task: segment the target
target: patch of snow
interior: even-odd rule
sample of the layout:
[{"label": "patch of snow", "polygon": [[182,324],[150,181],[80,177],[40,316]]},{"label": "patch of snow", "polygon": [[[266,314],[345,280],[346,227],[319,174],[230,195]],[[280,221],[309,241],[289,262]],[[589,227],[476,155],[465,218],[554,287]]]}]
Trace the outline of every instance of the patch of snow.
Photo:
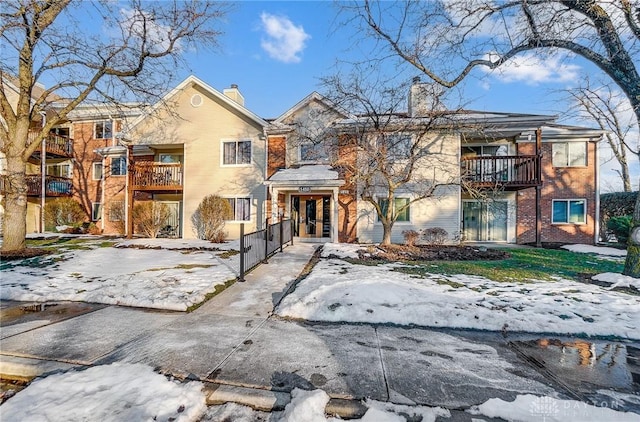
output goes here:
[{"label": "patch of snow", "polygon": [[640,339],[640,297],[592,285],[560,279],[527,283],[496,282],[479,276],[426,274],[418,276],[395,271],[401,263],[372,266],[358,265],[337,259],[324,259],[317,264],[309,275],[282,302],[276,311],[281,316],[315,321],[383,323],[437,327],[465,328],[498,331],[505,329],[509,331],[613,336]]},{"label": "patch of snow", "polygon": [[223,243],[213,243],[205,240],[197,239],[184,239],[162,238],[157,238],[153,239],[149,238],[139,238],[135,239],[125,239],[119,240],[115,246],[117,248],[129,247],[156,248],[171,250],[190,249],[213,250],[239,250],[239,240],[235,240]]},{"label": "patch of snow", "polygon": [[627,256],[627,251],[622,249],[618,249],[609,247],[604,247],[591,245],[579,244],[572,244],[570,245],[564,245],[560,248],[574,252],[579,253],[585,253],[596,254],[599,258],[610,259],[614,259],[618,260]]},{"label": "patch of snow", "polygon": [[491,399],[478,406],[474,406],[469,412],[475,415],[481,415],[494,418],[498,417],[509,421],[536,422],[543,420],[549,422],[579,421],[584,422],[601,422],[605,421],[618,422],[640,422],[640,415],[633,413],[617,411],[609,408],[593,406],[583,402],[571,400],[562,400],[546,396],[524,395],[518,395],[512,403],[497,398]]},{"label": "patch of snow", "polygon": [[146,365],[114,363],[110,365],[93,367],[83,371],[72,371],[36,380],[1,406],[2,420],[10,421],[29,420],[86,421],[90,420],[103,421],[195,421],[206,411],[205,395],[202,391],[203,385],[198,382],[180,383],[169,380]]},{"label": "patch of snow", "polygon": [[367,245],[354,244],[342,243],[324,243],[321,255],[324,259],[325,258],[332,256],[340,258],[351,258],[355,259],[359,258],[357,251],[359,250],[366,249]]},{"label": "patch of snow", "polygon": [[269,413],[255,410],[250,407],[241,405],[234,403],[227,403],[223,405],[213,406],[209,406],[206,413],[200,420],[202,422],[263,422],[277,420],[279,412]]},{"label": "patch of snow", "polygon": [[617,287],[634,287],[640,291],[640,279],[628,276],[618,273],[603,273],[593,276],[592,279],[595,280],[610,283],[609,290]]},{"label": "patch of snow", "polygon": [[[414,406],[400,405],[372,400],[366,400],[365,405],[369,408],[361,419],[352,419],[353,422],[404,422],[408,420],[420,420],[424,422],[434,422],[438,416],[450,417],[450,411],[438,407],[434,408],[422,406]],[[294,389],[291,394],[292,399],[280,417],[273,419],[283,422],[337,422],[342,419],[330,417],[325,417],[325,408],[330,398],[327,393],[320,389],[309,391]]]},{"label": "patch of snow", "polygon": [[[215,290],[215,286],[237,277],[239,265],[239,254],[224,260],[216,251],[196,251],[185,253],[181,250],[120,248],[103,247],[89,250],[70,250],[57,255],[40,256],[37,261],[25,260],[15,263],[11,262],[3,271],[3,276],[0,282],[0,299],[24,301],[78,301],[183,311],[194,304],[202,302],[206,294]],[[34,267],[30,262],[38,262]]]},{"label": "patch of snow", "polygon": [[304,181],[327,180],[337,180],[339,175],[337,171],[331,169],[331,166],[327,165],[305,165],[298,168],[291,168],[278,170],[274,175],[270,177],[269,181]]}]

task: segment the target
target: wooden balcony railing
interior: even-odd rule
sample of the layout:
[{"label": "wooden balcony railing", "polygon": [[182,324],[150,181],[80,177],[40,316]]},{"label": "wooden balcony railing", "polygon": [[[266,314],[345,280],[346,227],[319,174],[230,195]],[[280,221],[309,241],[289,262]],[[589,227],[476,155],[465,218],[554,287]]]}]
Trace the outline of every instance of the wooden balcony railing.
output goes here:
[{"label": "wooden balcony railing", "polygon": [[480,188],[486,188],[501,187],[507,189],[516,189],[537,186],[541,183],[540,170],[540,156],[534,155],[520,155],[518,156],[488,156],[466,157],[462,157],[462,175],[465,181],[472,186]]},{"label": "wooden balcony railing", "polygon": [[182,190],[183,186],[183,169],[181,163],[163,163],[142,161],[138,161],[131,164],[129,171],[132,171],[132,188],[135,190]]},{"label": "wooden balcony railing", "polygon": [[[45,195],[49,197],[71,196],[73,192],[73,184],[71,179],[62,177],[46,175],[45,178],[45,186],[46,190]],[[26,180],[28,189],[27,194],[29,196],[41,196],[42,179],[42,175],[27,175]]]},{"label": "wooden balcony railing", "polygon": [[[60,157],[71,157],[73,152],[73,140],[66,136],[60,135],[54,133],[50,133],[45,140],[45,149],[47,154],[49,154]],[[35,139],[39,132],[35,131],[31,131],[29,134],[29,142],[31,142]],[[38,155],[42,152],[39,149],[33,154]]]}]

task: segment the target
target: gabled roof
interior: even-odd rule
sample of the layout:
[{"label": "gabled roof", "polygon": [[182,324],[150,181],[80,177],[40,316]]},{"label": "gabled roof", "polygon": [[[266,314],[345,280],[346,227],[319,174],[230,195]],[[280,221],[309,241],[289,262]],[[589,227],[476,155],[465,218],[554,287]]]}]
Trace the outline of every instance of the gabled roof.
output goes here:
[{"label": "gabled roof", "polygon": [[268,125],[268,122],[238,103],[209,85],[200,79],[193,75],[190,75],[173,89],[163,96],[161,100],[160,100],[150,107],[148,111],[136,119],[127,130],[130,131],[143,121],[166,102],[186,88],[191,84],[198,85],[206,91],[212,96],[221,101],[221,102],[245,116],[259,125],[264,127]]},{"label": "gabled roof", "polygon": [[271,122],[271,125],[276,128],[286,126],[285,121],[290,117],[314,101],[322,103],[323,105],[339,114],[344,118],[355,118],[352,114],[323,96],[316,91],[314,91],[304,98]]}]

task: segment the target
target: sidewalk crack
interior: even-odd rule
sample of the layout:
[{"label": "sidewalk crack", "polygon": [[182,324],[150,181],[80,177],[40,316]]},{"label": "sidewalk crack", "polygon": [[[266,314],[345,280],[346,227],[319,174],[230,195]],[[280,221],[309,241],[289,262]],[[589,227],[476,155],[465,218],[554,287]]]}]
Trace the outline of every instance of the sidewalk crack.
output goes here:
[{"label": "sidewalk crack", "polygon": [[378,333],[377,327],[374,327],[374,330],[376,338],[377,345],[382,372],[385,387],[386,391],[386,401],[390,400],[390,389],[388,383],[385,364],[384,365],[384,360],[382,354],[382,350]]}]

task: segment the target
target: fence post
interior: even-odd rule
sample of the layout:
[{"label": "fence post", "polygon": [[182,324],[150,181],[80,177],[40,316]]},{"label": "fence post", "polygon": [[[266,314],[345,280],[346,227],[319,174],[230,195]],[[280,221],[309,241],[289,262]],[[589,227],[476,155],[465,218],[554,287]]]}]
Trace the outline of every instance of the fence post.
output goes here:
[{"label": "fence post", "polygon": [[265,254],[264,258],[263,263],[267,264],[268,263],[267,259],[268,255],[269,241],[269,232],[270,226],[269,228],[268,217],[265,222]]},{"label": "fence post", "polygon": [[244,229],[245,223],[241,223],[240,228],[240,273],[238,281],[243,282],[245,281],[245,257],[246,251],[245,244]]},{"label": "fence post", "polygon": [[280,244],[280,252],[283,252],[283,235],[284,233],[283,228],[284,220],[283,222],[282,218],[279,224]]}]

